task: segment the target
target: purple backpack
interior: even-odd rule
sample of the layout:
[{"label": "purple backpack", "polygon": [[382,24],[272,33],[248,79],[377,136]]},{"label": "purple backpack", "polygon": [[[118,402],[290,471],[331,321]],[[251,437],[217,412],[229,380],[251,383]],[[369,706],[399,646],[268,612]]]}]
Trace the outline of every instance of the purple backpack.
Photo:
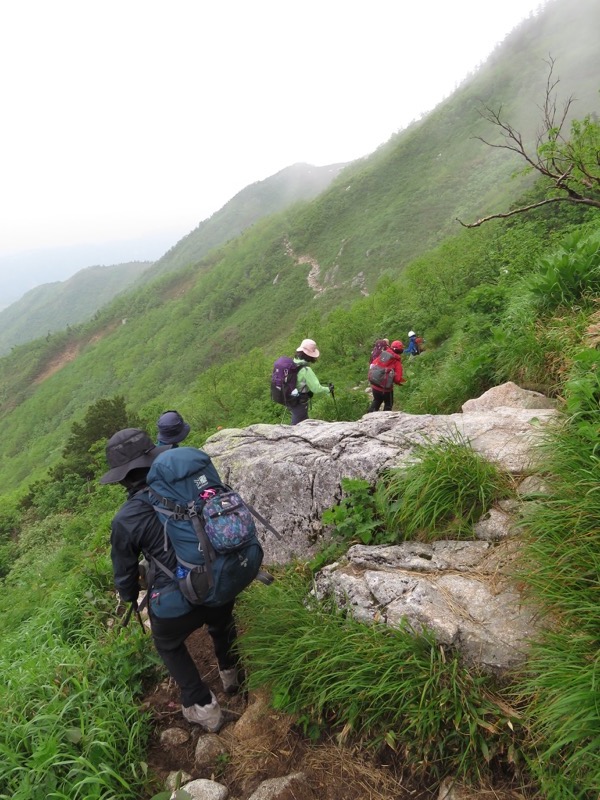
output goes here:
[{"label": "purple backpack", "polygon": [[388,342],[384,339],[378,339],[374,344],[371,352],[371,356],[370,363],[373,363],[379,356],[385,348],[389,346]]},{"label": "purple backpack", "polygon": [[274,362],[271,380],[271,399],[275,402],[287,406],[292,406],[298,403],[297,396],[292,396],[292,392],[297,388],[297,376],[301,365],[295,363],[293,359],[289,357],[284,356],[279,358]]}]

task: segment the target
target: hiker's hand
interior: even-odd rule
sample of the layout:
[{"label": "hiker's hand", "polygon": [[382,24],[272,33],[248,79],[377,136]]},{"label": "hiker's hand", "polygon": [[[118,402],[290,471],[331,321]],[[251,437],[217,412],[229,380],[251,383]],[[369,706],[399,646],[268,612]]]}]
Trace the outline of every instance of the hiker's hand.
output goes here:
[{"label": "hiker's hand", "polygon": [[129,604],[124,601],[120,598],[118,598],[117,604],[114,612],[114,616],[118,618],[123,618],[126,614],[128,610],[128,606]]},{"label": "hiker's hand", "polygon": [[137,599],[129,602],[122,600],[119,596],[117,605],[115,609],[114,615],[119,618],[125,617],[128,611],[130,606],[133,606],[132,611],[137,611],[138,604],[137,603]]}]

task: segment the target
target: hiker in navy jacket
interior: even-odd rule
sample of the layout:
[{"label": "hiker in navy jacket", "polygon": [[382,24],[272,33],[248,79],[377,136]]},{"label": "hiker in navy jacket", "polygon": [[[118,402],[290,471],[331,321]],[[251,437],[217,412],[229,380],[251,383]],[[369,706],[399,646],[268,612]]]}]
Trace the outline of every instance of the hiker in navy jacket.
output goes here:
[{"label": "hiker in navy jacket", "polygon": [[[150,587],[149,615],[153,639],[157,652],[180,689],[183,716],[190,722],[200,725],[210,732],[217,732],[223,723],[223,714],[216,697],[202,679],[184,642],[190,634],[206,625],[213,644],[224,691],[232,692],[240,688],[235,645],[237,636],[233,615],[234,601],[220,607],[192,606],[181,593],[175,581],[158,569]],[[139,559],[142,554],[151,564],[153,557],[159,560],[174,574],[177,567],[175,552],[170,545],[164,550],[165,539],[163,527],[149,500],[146,482],[148,471],[157,455],[172,446],[156,446],[146,432],[136,429],[125,429],[116,433],[106,444],[106,458],[111,469],[99,480],[102,484],[119,483],[127,490],[127,499],[111,522],[111,555],[115,584],[121,600],[136,609],[139,590]]]},{"label": "hiker in navy jacket", "polygon": [[190,425],[186,422],[178,411],[174,410],[169,410],[162,413],[157,422],[158,439],[157,443],[159,446],[168,444],[174,447],[178,447],[181,442],[187,437],[190,431]]}]

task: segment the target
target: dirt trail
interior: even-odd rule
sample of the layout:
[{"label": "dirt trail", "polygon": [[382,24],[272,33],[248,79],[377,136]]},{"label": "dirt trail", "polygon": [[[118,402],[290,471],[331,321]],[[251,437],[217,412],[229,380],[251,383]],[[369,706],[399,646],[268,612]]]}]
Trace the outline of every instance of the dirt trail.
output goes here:
[{"label": "dirt trail", "polygon": [[[301,789],[294,789],[293,800],[434,800],[438,795],[438,787],[421,787],[402,775],[400,760],[390,750],[384,762],[357,748],[342,747],[332,738],[323,737],[317,742],[308,740],[288,715],[273,711],[255,731],[251,740],[236,740],[232,732],[235,723],[246,709],[248,698],[243,694],[228,696],[223,693],[210,640],[205,630],[195,632],[186,642],[200,670],[231,721],[218,733],[230,753],[217,774],[207,774],[196,767],[194,758],[197,741],[203,733],[199,728],[186,722],[181,715],[177,687],[169,679],[149,690],[143,705],[151,710],[154,723],[147,759],[150,770],[158,779],[156,792],[164,790],[164,782],[168,774],[182,769],[194,778],[211,778],[227,786],[232,798],[247,800],[263,781],[297,772],[305,773],[305,786]],[[495,787],[488,791],[470,792],[463,790],[448,796],[448,800],[523,800],[522,793]],[[167,746],[160,741],[161,732],[172,727],[182,728],[191,734],[191,738],[181,745]]]}]

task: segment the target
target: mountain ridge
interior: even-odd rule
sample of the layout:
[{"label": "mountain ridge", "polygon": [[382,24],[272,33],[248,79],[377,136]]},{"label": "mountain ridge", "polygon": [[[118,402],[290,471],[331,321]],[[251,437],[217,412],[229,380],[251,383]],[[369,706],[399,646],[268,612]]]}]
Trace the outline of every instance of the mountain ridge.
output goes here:
[{"label": "mountain ridge", "polygon": [[[13,346],[91,319],[93,314],[136,281],[140,284],[146,283],[161,275],[198,261],[212,249],[235,237],[262,218],[278,211],[291,204],[309,200],[319,194],[345,165],[337,164],[320,167],[299,163],[283,169],[261,181],[254,182],[240,191],[220,209],[174,245],[155,262],[145,262],[143,270],[133,269],[130,265],[142,262],[132,262],[104,267],[87,267],[68,279],[40,285],[29,291],[19,300],[0,311],[0,355],[7,353]],[[92,270],[104,269],[105,285],[100,284],[95,287],[95,300],[87,285]],[[128,274],[119,274],[125,266]]]},{"label": "mountain ridge", "polygon": [[[196,403],[195,428],[204,432],[228,411],[242,389],[236,385],[219,394],[219,366],[231,362],[235,371],[254,361],[257,374],[248,377],[258,398],[265,364],[259,355],[247,356],[256,349],[267,358],[306,336],[318,338],[326,314],[341,315],[361,298],[368,302],[374,326],[381,317],[381,296],[375,291],[380,281],[394,282],[414,259],[419,259],[451,232],[460,243],[490,242],[490,251],[481,253],[481,265],[503,257],[492,232],[470,232],[467,240],[455,219],[517,198],[521,187],[532,184],[527,176],[510,180],[516,164],[472,138],[486,126],[476,110],[483,96],[491,105],[501,105],[513,89],[520,91],[515,125],[533,118],[532,97],[545,82],[543,60],[536,81],[522,74],[523,64],[531,60],[523,44],[532,40],[539,51],[546,46],[536,39],[536,32],[559,29],[573,4],[554,2],[541,16],[545,23],[538,27],[539,15],[507,39],[494,55],[495,71],[485,68],[428,116],[391,139],[370,156],[343,168],[327,189],[314,200],[259,220],[237,237],[185,267],[169,271],[117,298],[85,325],[21,347],[0,362],[0,382],[5,389],[0,401],[0,415],[15,414],[0,460],[1,473],[16,458],[22,465],[11,470],[11,482],[26,472],[24,445],[46,452],[51,460],[59,456],[61,438],[73,418],[98,397],[126,392],[128,401],[149,419],[163,404],[190,403],[190,391],[208,373],[215,380],[215,418],[203,409],[204,397]],[[415,297],[403,297],[399,308],[385,311],[392,324],[413,327],[426,318]],[[600,74],[600,55],[596,47],[590,52],[572,51],[576,64],[571,73]],[[247,400],[256,420],[270,419],[274,412],[261,399]],[[48,364],[60,361],[60,352],[72,353],[75,346],[79,355],[44,381]],[[319,286],[325,289],[316,294],[307,281],[314,262],[320,266]],[[35,443],[27,420],[39,417],[45,435]],[[464,259],[457,244],[452,251],[458,281]],[[550,211],[532,218],[525,227],[535,230],[538,220],[551,224]],[[585,95],[599,101],[589,78]],[[577,0],[577,9],[588,9],[590,0]],[[436,323],[438,341],[442,341],[443,325]],[[406,321],[404,308],[416,309]],[[56,417],[48,418],[50,408],[56,409]]]}]

